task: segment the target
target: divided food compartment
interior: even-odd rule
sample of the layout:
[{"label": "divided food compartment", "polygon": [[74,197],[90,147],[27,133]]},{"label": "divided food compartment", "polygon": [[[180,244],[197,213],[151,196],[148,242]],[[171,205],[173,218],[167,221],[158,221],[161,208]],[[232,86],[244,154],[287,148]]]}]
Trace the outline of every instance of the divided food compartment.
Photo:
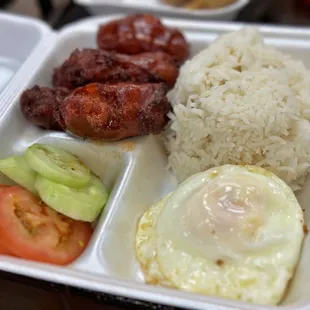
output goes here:
[{"label": "divided food compartment", "polygon": [[[75,286],[100,292],[190,309],[272,309],[276,307],[265,307],[246,303],[163,288],[144,284],[143,276],[135,256],[134,241],[137,222],[140,217],[151,205],[176,188],[177,183],[173,175],[167,168],[167,155],[159,138],[155,136],[148,136],[124,140],[119,142],[93,142],[72,137],[64,133],[40,130],[24,119],[19,108],[19,97],[23,89],[19,89],[12,97],[12,101],[6,101],[6,111],[0,115],[0,158],[25,151],[27,147],[36,142],[47,143],[65,148],[78,156],[100,177],[111,192],[109,200],[97,223],[91,242],[82,255],[69,266],[61,267],[33,262],[5,256],[0,256],[0,269],[54,282]],[[50,86],[53,68],[61,64],[75,48],[95,47],[96,32],[99,25],[121,16],[111,16],[106,18],[92,18],[67,26],[57,36],[57,43],[45,53],[40,60],[33,64],[37,66],[31,79],[26,81],[24,86],[28,88],[36,84]],[[259,27],[268,43],[301,59],[310,70],[310,32],[302,29],[287,28]],[[212,42],[218,35],[241,28],[242,24],[225,24],[193,22],[184,20],[162,19],[166,25],[179,28],[186,36],[191,46],[192,56]],[[307,265],[310,260],[310,240],[306,237],[299,265],[285,298],[279,307],[289,309],[310,309],[310,289],[307,285],[310,278],[310,270]],[[308,201],[310,200],[310,177],[303,190],[296,195],[305,211],[306,223],[310,226]],[[1,183],[9,183],[7,179],[1,176]]]},{"label": "divided food compartment", "polygon": [[[47,34],[53,33],[48,25],[38,20],[33,18],[10,14],[0,12],[0,43],[1,41],[0,50],[0,97],[1,99],[1,94],[8,85],[11,80],[12,82],[11,86],[18,85],[18,71],[30,62],[33,66],[33,60],[39,58],[35,50],[40,48],[42,44],[44,45],[45,38]],[[25,75],[21,78],[25,79]],[[1,105],[2,99],[0,102],[0,107]],[[43,52],[41,51],[39,55]],[[15,80],[13,84],[13,79]]]}]

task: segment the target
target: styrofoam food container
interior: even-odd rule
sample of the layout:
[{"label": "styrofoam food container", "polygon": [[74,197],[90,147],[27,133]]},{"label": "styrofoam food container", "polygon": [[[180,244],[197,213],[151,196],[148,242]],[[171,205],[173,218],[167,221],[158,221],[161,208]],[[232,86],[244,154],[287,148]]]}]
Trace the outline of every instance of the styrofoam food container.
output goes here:
[{"label": "styrofoam food container", "polygon": [[[37,142],[54,144],[62,147],[79,156],[94,172],[100,176],[111,192],[110,198],[98,222],[90,244],[83,254],[71,265],[64,267],[39,263],[0,255],[0,270],[11,272],[49,281],[75,286],[100,292],[189,309],[250,309],[255,310],[276,308],[256,305],[159,287],[144,284],[143,276],[135,256],[134,241],[137,221],[145,210],[176,187],[176,180],[170,171],[166,169],[167,156],[160,141],[154,136],[139,137],[118,142],[95,143],[72,137],[64,133],[45,131],[34,126],[22,116],[19,106],[19,96],[23,90],[36,84],[43,85],[50,85],[53,68],[61,64],[75,48],[97,47],[95,39],[98,25],[122,16],[112,16],[103,18],[92,18],[68,26],[58,33],[51,36],[50,43],[45,46],[45,54],[34,61],[32,72],[23,71],[25,83],[20,85],[4,104],[0,119],[0,158],[25,151],[27,147]],[[301,59],[310,69],[310,31],[306,29],[283,27],[271,27],[261,26],[260,30],[268,43]],[[241,28],[242,24],[203,22],[167,19],[162,19],[166,25],[179,28],[186,36],[191,45],[191,54],[193,55],[213,41],[218,35]],[[308,265],[310,258],[310,239],[306,237],[299,266],[285,298],[280,308],[287,309],[310,309],[310,289],[308,285],[310,277],[310,269]],[[310,177],[302,192],[297,195],[302,207],[306,209],[305,221],[309,226]],[[5,177],[0,176],[0,183],[9,182]]]},{"label": "styrofoam food container", "polygon": [[170,6],[161,0],[73,0],[76,4],[84,6],[94,15],[100,15],[122,11],[127,13],[147,11],[154,14],[167,15],[165,16],[184,18],[198,18],[206,20],[221,20],[230,21],[236,18],[238,14],[251,0],[238,0],[234,3],[221,8],[215,9],[192,10]]},{"label": "styrofoam food container", "polygon": [[34,50],[39,45],[46,34],[51,32],[50,26],[36,19],[10,14],[0,12],[0,94],[8,83],[13,78],[20,68],[27,60]]}]

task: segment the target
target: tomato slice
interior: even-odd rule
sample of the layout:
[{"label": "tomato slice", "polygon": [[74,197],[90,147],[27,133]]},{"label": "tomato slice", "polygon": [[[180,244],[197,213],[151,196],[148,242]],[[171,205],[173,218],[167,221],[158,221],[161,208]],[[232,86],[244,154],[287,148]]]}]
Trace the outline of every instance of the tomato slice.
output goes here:
[{"label": "tomato slice", "polygon": [[58,213],[50,208],[38,198],[29,191],[19,186],[14,186],[0,190],[0,240],[10,253],[18,257],[38,261],[62,265],[68,264],[78,257],[86,247],[92,235],[92,230],[89,223],[73,220],[65,216]]},{"label": "tomato slice", "polygon": [[0,239],[0,255],[12,255],[12,254],[7,248],[1,241]]},{"label": "tomato slice", "polygon": [[[1,237],[0,239],[0,255],[10,255],[12,254],[3,243]],[[0,184],[0,192],[5,189],[9,187],[8,185]]]},{"label": "tomato slice", "polygon": [[4,189],[6,189],[10,187],[9,185],[0,184],[0,192]]},{"label": "tomato slice", "polygon": [[[3,243],[2,240],[1,236],[0,239],[0,255],[10,255],[11,253]],[[0,192],[2,192],[2,190],[3,190],[9,187],[10,186],[6,185],[0,184]]]},{"label": "tomato slice", "polygon": [[[0,255],[4,255],[2,254],[6,255],[10,254],[10,253],[1,241],[2,240],[0,237]],[[0,184],[0,192],[4,189],[9,187],[10,186]]]}]

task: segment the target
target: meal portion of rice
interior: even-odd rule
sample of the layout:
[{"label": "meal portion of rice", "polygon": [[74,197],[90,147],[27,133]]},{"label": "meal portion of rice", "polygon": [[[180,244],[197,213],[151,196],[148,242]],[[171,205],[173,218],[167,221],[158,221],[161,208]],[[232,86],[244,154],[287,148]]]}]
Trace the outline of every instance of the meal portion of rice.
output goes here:
[{"label": "meal portion of rice", "polygon": [[300,189],[309,170],[310,160],[310,74],[301,61],[295,59],[265,44],[257,29],[247,28],[236,32],[225,34],[183,66],[176,85],[168,95],[174,110],[170,115],[171,121],[165,133],[165,140],[169,153],[169,165],[175,173],[179,182],[194,174],[212,167],[227,164],[249,164],[263,167],[279,176],[295,190]]}]

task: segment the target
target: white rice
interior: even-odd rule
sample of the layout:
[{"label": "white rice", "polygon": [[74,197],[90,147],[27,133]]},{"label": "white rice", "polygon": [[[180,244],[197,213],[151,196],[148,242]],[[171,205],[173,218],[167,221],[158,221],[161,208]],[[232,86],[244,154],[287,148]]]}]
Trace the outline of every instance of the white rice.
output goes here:
[{"label": "white rice", "polygon": [[301,62],[265,44],[257,29],[247,28],[236,32],[223,35],[182,67],[176,86],[168,95],[173,107],[173,113],[170,113],[171,122],[165,134],[166,145],[169,152],[169,164],[180,181],[200,171],[225,164],[249,164],[261,166],[275,173],[295,190],[299,189],[303,184],[310,165],[310,74]]}]

